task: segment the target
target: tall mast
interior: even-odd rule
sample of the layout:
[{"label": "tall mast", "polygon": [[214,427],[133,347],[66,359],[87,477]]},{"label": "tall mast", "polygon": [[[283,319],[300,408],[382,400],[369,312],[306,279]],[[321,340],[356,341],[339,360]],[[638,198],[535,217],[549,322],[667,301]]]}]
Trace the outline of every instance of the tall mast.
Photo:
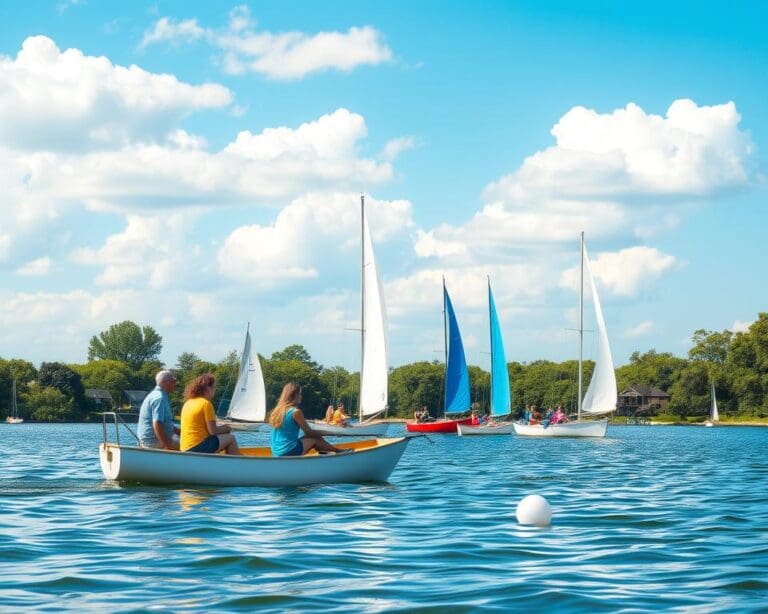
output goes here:
[{"label": "tall mast", "polygon": [[584,299],[583,295],[584,267],[584,232],[582,231],[580,237],[580,277],[579,296],[580,300],[579,307],[579,348],[578,371],[578,389],[577,420],[580,420],[582,405],[583,369],[583,323]]},{"label": "tall mast", "polygon": [[491,307],[491,296],[490,277],[487,275],[488,285],[488,302],[489,324],[490,350],[491,361],[490,376],[490,393],[489,404],[491,415],[493,412],[493,394],[494,388],[493,384],[494,372],[494,350]]},{"label": "tall mast", "polygon": [[443,307],[444,329],[444,348],[445,366],[444,389],[444,416],[446,415],[447,407],[447,387],[448,353],[447,330],[447,314],[446,295],[445,278],[444,275],[442,279],[443,287],[443,299],[444,304]]},{"label": "tall mast", "polygon": [[365,214],[364,195],[361,193],[360,203],[361,201],[361,350],[360,379],[358,409],[360,423],[363,419],[362,404],[363,380],[365,349]]}]

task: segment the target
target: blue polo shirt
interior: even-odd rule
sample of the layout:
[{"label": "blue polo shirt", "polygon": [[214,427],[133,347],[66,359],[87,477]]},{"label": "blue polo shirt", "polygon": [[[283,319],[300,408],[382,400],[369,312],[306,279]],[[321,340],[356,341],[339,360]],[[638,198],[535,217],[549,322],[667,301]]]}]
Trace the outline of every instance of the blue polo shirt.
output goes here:
[{"label": "blue polo shirt", "polygon": [[174,433],[173,416],[168,395],[160,386],[156,386],[145,398],[140,408],[137,431],[142,446],[147,447],[160,448],[161,444],[155,435],[152,423],[156,421],[161,423],[167,437],[170,441]]}]

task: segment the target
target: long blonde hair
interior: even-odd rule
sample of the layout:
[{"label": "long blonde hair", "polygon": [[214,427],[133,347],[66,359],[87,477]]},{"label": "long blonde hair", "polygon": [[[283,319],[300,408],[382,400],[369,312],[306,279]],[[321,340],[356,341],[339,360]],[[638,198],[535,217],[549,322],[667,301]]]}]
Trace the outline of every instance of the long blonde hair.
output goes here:
[{"label": "long blonde hair", "polygon": [[300,385],[294,382],[287,382],[284,386],[279,399],[276,405],[270,413],[268,421],[272,428],[278,428],[282,427],[285,417],[286,412],[292,407],[298,407],[299,401],[301,394],[301,389]]}]

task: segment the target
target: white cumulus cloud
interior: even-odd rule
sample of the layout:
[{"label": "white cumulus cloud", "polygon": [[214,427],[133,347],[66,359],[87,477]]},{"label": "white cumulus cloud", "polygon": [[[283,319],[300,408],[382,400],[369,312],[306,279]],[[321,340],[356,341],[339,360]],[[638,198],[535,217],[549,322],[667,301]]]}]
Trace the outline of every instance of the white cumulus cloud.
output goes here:
[{"label": "white cumulus cloud", "polygon": [[649,332],[653,327],[653,321],[644,321],[635,326],[631,327],[624,332],[625,336],[630,337],[634,337],[641,336]]},{"label": "white cumulus cloud", "polygon": [[23,276],[43,276],[50,272],[52,264],[50,257],[41,257],[28,262],[23,265],[16,270],[16,273]]},{"label": "white cumulus cloud", "polygon": [[312,73],[330,70],[350,71],[360,66],[380,64],[391,60],[393,55],[380,32],[371,26],[351,27],[346,31],[328,31],[311,34],[296,31],[279,33],[256,30],[248,6],[240,5],[231,11],[228,27],[224,29],[201,28],[196,19],[177,20],[163,16],[145,32],[140,48],[163,42],[181,43],[204,39],[221,54],[220,64],[227,73],[238,74],[250,72],[260,74],[269,78],[286,80],[302,78]]}]

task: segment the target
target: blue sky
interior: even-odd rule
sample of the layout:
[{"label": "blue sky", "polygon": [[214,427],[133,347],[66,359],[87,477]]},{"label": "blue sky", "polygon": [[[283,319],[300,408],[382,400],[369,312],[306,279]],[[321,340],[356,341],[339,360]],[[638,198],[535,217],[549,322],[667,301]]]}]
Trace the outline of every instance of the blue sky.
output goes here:
[{"label": "blue sky", "polygon": [[365,191],[390,317],[391,364],[436,358],[442,344],[440,278],[445,273],[472,363],[488,366],[484,275],[491,275],[510,360],[573,358],[576,297],[569,270],[577,264],[577,233],[585,229],[615,358],[621,365],[636,348],[686,353],[693,329],[744,328],[767,303],[761,276],[765,256],[767,46],[762,30],[768,10],[758,4],[558,2],[284,3],[108,3],[63,1],[0,5],[0,179],[6,196],[0,205],[0,356],[84,362],[89,337],[123,318],[153,325],[164,338],[164,358],[170,365],[185,350],[215,361],[240,344],[248,320],[259,351],[266,354],[293,342],[303,343],[320,362],[356,368],[359,349],[353,332],[358,313],[357,194]]}]

